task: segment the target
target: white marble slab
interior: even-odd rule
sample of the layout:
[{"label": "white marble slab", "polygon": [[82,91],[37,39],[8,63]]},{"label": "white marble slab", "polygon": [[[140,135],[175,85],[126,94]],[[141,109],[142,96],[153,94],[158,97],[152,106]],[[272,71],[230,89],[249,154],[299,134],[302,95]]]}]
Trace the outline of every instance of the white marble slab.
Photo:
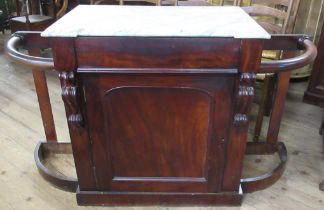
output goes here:
[{"label": "white marble slab", "polygon": [[207,6],[209,7],[197,6],[182,7],[176,6],[172,7],[150,6],[120,6],[98,5],[80,5],[50,26],[40,35],[44,37],[66,37],[89,36],[128,36],[151,37],[221,37],[250,38],[269,39],[270,35],[239,7],[215,6]]}]

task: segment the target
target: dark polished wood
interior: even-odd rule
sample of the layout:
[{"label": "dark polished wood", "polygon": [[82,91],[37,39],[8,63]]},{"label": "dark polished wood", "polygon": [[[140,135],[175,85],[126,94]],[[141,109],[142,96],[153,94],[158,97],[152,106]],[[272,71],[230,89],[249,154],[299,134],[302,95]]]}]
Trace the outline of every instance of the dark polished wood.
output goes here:
[{"label": "dark polished wood", "polygon": [[[34,65],[54,66],[59,73],[75,164],[78,180],[77,202],[81,205],[126,205],[177,204],[214,205],[218,204],[239,205],[242,199],[241,185],[246,192],[263,189],[278,180],[283,172],[286,158],[283,144],[270,143],[266,145],[247,145],[247,136],[250,110],[254,95],[255,75],[262,69],[261,54],[265,46],[272,46],[270,41],[264,41],[255,39],[241,40],[218,38],[120,38],[116,37],[68,38],[48,38],[48,42],[36,38],[35,34],[25,35],[17,33],[7,44],[7,54],[17,60]],[[278,152],[281,161],[278,167],[264,176],[240,180],[244,154],[264,154]],[[40,58],[33,57],[24,62],[25,56],[15,50],[18,44],[27,44],[26,37],[34,38],[37,45],[42,46],[49,44],[53,51],[53,59],[41,62]],[[287,36],[282,39],[294,40],[283,45],[282,48],[293,49],[306,49],[305,56],[288,62],[290,66],[305,64],[316,52],[308,41],[299,42],[292,37]],[[60,177],[48,171],[41,163],[42,157],[38,151],[36,158],[38,167],[44,177],[56,186],[74,190],[76,181],[67,177]],[[277,114],[272,123],[274,136],[282,115],[283,103],[279,102],[276,110]],[[62,148],[43,144],[42,148],[55,153],[62,152]],[[286,71],[288,67],[281,64],[276,66]],[[87,57],[85,52],[92,52]],[[282,101],[283,97],[277,96]]]},{"label": "dark polished wood", "polygon": [[242,190],[244,193],[248,193],[253,192],[264,189],[275,183],[281,177],[284,172],[287,161],[287,150],[284,144],[285,143],[279,142],[275,144],[266,142],[248,142],[246,152],[247,155],[259,155],[272,154],[276,152],[278,153],[280,163],[275,167],[275,169],[265,174],[261,175],[257,177],[252,177],[241,179],[241,184]]},{"label": "dark polished wood", "polygon": [[[322,107],[324,107],[324,75],[323,71],[324,65],[324,25],[323,25],[319,41],[317,46],[318,48],[318,55],[314,62],[312,72],[307,90],[305,91],[303,101],[310,104],[316,105]],[[320,127],[320,133],[322,136],[322,151],[324,151],[324,137],[323,133],[324,123],[324,116]],[[323,191],[324,191],[324,179],[319,185],[319,189]]]},{"label": "dark polished wood", "polygon": [[[324,75],[323,71],[324,61],[324,25],[323,25],[319,41],[317,46],[318,50],[318,55],[314,62],[312,70],[312,73],[310,77],[308,87],[304,94],[303,102],[311,104],[322,107],[324,107]],[[323,117],[323,121],[320,127],[320,134],[324,136],[323,133],[323,125],[324,119]],[[324,152],[324,138],[323,136],[323,141],[322,146]],[[323,186],[324,180],[321,185],[323,190]]]},{"label": "dark polished wood", "polygon": [[324,72],[323,74],[324,68],[324,27],[323,25],[319,41],[317,46],[318,48],[318,55],[314,62],[311,76],[310,78],[308,87],[304,95],[304,97],[303,101],[307,103],[313,104],[319,106],[324,107]]},{"label": "dark polished wood", "polygon": [[236,193],[229,192],[221,193],[181,193],[177,192],[171,193],[165,193],[161,192],[157,193],[129,192],[100,192],[96,191],[94,192],[89,191],[85,192],[77,192],[77,200],[79,205],[106,205],[110,206],[121,205],[125,205],[129,206],[134,205],[152,205],[152,204],[165,206],[166,205],[197,206],[216,205],[239,206],[242,201],[242,192]]},{"label": "dark polished wood", "polygon": [[[234,89],[234,75],[194,75],[169,76],[141,75],[140,81],[136,75],[130,75],[126,77],[117,75],[97,75],[86,74],[81,78],[84,82],[85,96],[91,102],[87,106],[88,121],[93,148],[97,152],[94,161],[97,172],[97,182],[103,190],[123,191],[127,189],[131,191],[148,191],[221,192],[221,171],[224,166],[224,146],[228,140],[227,134],[224,127],[220,127],[215,123],[220,119],[225,126],[231,124],[229,111],[232,107],[233,99],[225,97]],[[186,110],[179,108],[187,106]],[[178,155],[173,155],[176,150]],[[159,145],[163,142],[163,148]],[[218,101],[217,98],[224,98]]]},{"label": "dark polished wood", "polygon": [[[295,20],[296,14],[293,10],[295,1],[291,0],[280,1],[276,0],[250,0],[249,3],[244,2],[249,6],[242,7],[250,16],[254,17],[257,22],[270,34],[283,34],[288,32],[287,28],[291,26],[291,22]],[[269,116],[271,111],[273,99],[273,91],[276,87],[276,74],[270,73],[263,73],[257,75],[257,81],[263,82],[263,85],[261,87],[261,98],[258,102],[259,106],[254,132],[253,141],[259,141],[264,115]],[[280,60],[282,51],[264,51],[263,54],[263,59],[272,60]],[[239,5],[242,5],[242,0],[239,0]]]},{"label": "dark polished wood", "polygon": [[285,72],[279,73],[278,78],[278,86],[275,92],[275,96],[273,106],[273,110],[271,113],[268,131],[267,134],[267,139],[266,139],[268,143],[276,144],[278,142],[278,138],[280,127],[279,125],[278,127],[278,122],[281,122],[284,110],[285,100],[288,89],[290,77],[291,72],[287,71],[289,72]]},{"label": "dark polished wood", "polygon": [[[306,37],[298,35],[274,35],[270,41],[268,39],[264,44],[264,49],[269,50],[282,50],[282,60],[272,61],[263,61],[260,68],[260,72],[272,73],[270,72],[280,73],[275,76],[267,76],[264,81],[264,86],[262,92],[261,104],[258,112],[253,140],[256,142],[259,141],[259,137],[262,126],[263,116],[266,111],[266,107],[271,107],[272,110],[270,120],[266,141],[269,143],[277,144],[278,138],[280,124],[277,123],[281,121],[284,108],[285,99],[289,84],[290,74],[289,72],[283,72],[283,71],[295,69],[300,67],[299,64],[302,66],[313,61],[317,54],[316,48]],[[296,50],[306,50],[304,54],[294,57],[296,54]],[[275,66],[277,66],[279,71],[274,70]],[[301,62],[297,65],[296,60]],[[270,85],[266,84],[270,82]]]},{"label": "dark polished wood", "polygon": [[43,163],[46,162],[46,158],[51,154],[71,154],[72,152],[72,148],[70,143],[66,143],[46,142],[39,142],[36,147],[34,153],[34,157],[38,170],[43,178],[49,182],[53,184],[53,186],[57,187],[64,190],[71,192],[76,192],[78,185],[78,180],[74,178],[63,175],[59,172],[52,171]]},{"label": "dark polished wood", "polygon": [[[182,203],[191,201],[197,204],[205,204],[228,203],[237,204],[236,200],[240,202],[239,186],[240,182],[240,175],[226,182],[230,193],[224,194],[223,180],[225,176],[222,172],[228,163],[225,156],[225,145],[237,138],[241,139],[242,145],[246,142],[245,133],[240,127],[246,127],[247,123],[237,124],[232,136],[227,133],[236,122],[236,117],[231,117],[234,98],[226,96],[240,90],[241,86],[236,86],[237,73],[233,73],[233,69],[239,68],[241,41],[218,39],[198,39],[192,43],[193,39],[157,38],[117,38],[104,37],[100,38],[78,38],[74,40],[53,38],[53,49],[55,67],[61,71],[76,71],[74,78],[75,82],[67,82],[71,85],[83,84],[84,96],[79,105],[84,106],[83,120],[86,126],[76,129],[69,123],[73,146],[86,149],[91,153],[92,168],[80,169],[86,165],[78,159],[85,157],[84,152],[79,155],[74,154],[78,170],[84,176],[86,170],[90,177],[82,179],[89,181],[92,173],[93,179],[92,191],[79,180],[80,190],[77,194],[79,204],[136,204]],[[262,47],[252,42],[246,44],[246,58],[258,57],[252,53],[261,53]],[[225,169],[230,173],[243,167],[241,159],[230,161],[231,168]],[[71,109],[71,105],[77,105],[70,98],[66,105],[68,119],[71,114],[76,114],[77,106]],[[244,154],[242,146],[228,147],[229,151]],[[247,107],[242,110],[242,115],[247,114],[251,100],[244,101]],[[129,68],[138,73],[121,73],[124,68]],[[181,69],[195,69],[191,73],[181,74]],[[179,72],[169,75],[168,69],[179,69]],[[207,74],[198,69],[214,68]],[[241,80],[243,84],[250,78],[243,76]],[[71,46],[63,51],[59,45]],[[82,137],[84,132],[88,132],[89,139]],[[206,54],[215,46],[216,48],[211,55]],[[79,67],[83,69],[87,68],[87,73],[78,71]],[[224,47],[228,44],[233,47],[228,50]],[[246,62],[242,62],[245,68],[250,68]],[[63,60],[70,56],[68,64]],[[107,68],[120,70],[119,72],[111,71]],[[218,68],[230,70],[218,72]],[[92,103],[83,103],[84,99]],[[247,96],[242,95],[242,101]],[[146,59],[149,54],[151,59]],[[109,48],[104,45],[109,44]]]},{"label": "dark polished wood", "polygon": [[[56,131],[55,126],[50,100],[49,93],[47,85],[45,72],[40,70],[36,68],[33,68],[32,70],[35,86],[36,93],[38,98],[39,106],[41,114],[45,134],[47,141],[57,141]],[[40,56],[41,53],[39,49],[28,49],[29,55],[36,56]]]},{"label": "dark polished wood", "polygon": [[317,50],[315,46],[311,41],[306,38],[300,38],[298,41],[299,50],[306,50],[304,51],[306,52],[301,55],[292,58],[288,58],[280,60],[274,61],[263,61],[260,67],[260,72],[265,73],[278,73],[289,70],[297,69],[302,67],[310,63],[316,58],[317,54]]},{"label": "dark polished wood", "polygon": [[[78,68],[87,69],[100,72],[106,68],[114,68],[123,70],[125,68],[138,68],[150,70],[158,65],[161,70],[165,68],[184,69],[214,69],[215,73],[219,69],[231,69],[237,67],[238,63],[238,54],[240,51],[239,47],[240,40],[225,38],[221,39],[203,38],[196,38],[194,43],[191,38],[168,38],[140,37],[119,37],[115,38],[100,37],[96,38],[92,37],[81,37],[75,39],[75,45],[78,63]],[[107,59],[97,59],[98,53]],[[140,50],[135,47],[143,45]],[[139,74],[145,72],[136,70]],[[100,48],[100,52],[97,52],[98,48]],[[218,53],[222,50],[222,54]],[[150,59],[146,59],[149,55]]]},{"label": "dark polished wood", "polygon": [[234,127],[230,130],[229,135],[232,140],[227,143],[227,148],[226,159],[230,164],[225,164],[223,183],[223,189],[226,191],[235,191],[239,190],[240,181],[242,169],[243,159],[245,152],[246,142],[248,129],[249,115],[254,96],[254,91],[255,73],[259,70],[260,62],[261,62],[262,46],[263,42],[259,40],[256,41],[244,40],[241,47],[242,51],[240,59],[240,71],[243,71],[239,75],[236,82],[236,91],[234,92],[235,102],[231,112],[234,112]]},{"label": "dark polished wood", "polygon": [[[46,47],[44,48],[49,47],[48,43],[46,42],[42,42],[43,38],[37,38],[36,40],[36,36],[39,37],[39,32],[37,33],[29,33],[28,31],[28,34],[22,36],[21,33],[15,33],[11,39],[7,41],[6,46],[6,53],[13,59],[21,64],[36,68],[42,71],[46,70],[47,69],[53,69],[54,67],[53,59],[51,58],[38,57],[30,55],[25,54],[21,52],[17,51],[18,46],[27,44],[28,43],[22,41],[25,40],[29,40],[34,41],[35,39],[35,47],[39,46],[41,48]],[[25,48],[29,49],[28,45]],[[38,43],[42,43],[40,45],[36,44]]]},{"label": "dark polished wood", "polygon": [[[68,39],[59,38],[52,40],[53,57],[55,62],[55,69],[59,69],[59,76],[63,93],[68,89],[73,89],[77,91],[71,91],[69,95],[63,94],[62,95],[65,106],[69,129],[75,163],[76,171],[80,190],[95,190],[97,185],[96,174],[94,174],[94,170],[92,152],[92,143],[89,135],[88,126],[84,113],[86,113],[85,108],[85,103],[84,94],[77,93],[80,89],[82,82],[78,76],[77,78],[75,71],[77,67],[77,64],[75,56],[74,43],[72,38]],[[82,119],[82,126],[76,126],[76,124],[80,125],[79,120],[81,119],[73,116],[77,115],[84,116]]]}]

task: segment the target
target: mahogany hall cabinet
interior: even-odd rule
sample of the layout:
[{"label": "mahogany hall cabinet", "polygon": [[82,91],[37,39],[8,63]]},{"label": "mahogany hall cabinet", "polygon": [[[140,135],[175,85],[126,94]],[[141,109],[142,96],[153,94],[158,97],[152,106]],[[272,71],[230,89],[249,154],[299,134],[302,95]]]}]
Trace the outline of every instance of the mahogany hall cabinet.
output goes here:
[{"label": "mahogany hall cabinet", "polygon": [[[66,152],[66,144],[54,142],[43,143],[38,146],[35,156],[42,175],[47,179],[59,187],[76,190],[78,205],[137,205],[156,204],[207,205],[219,204],[239,205],[242,199],[241,178],[243,158],[246,151],[249,114],[254,94],[255,73],[285,70],[311,61],[316,53],[311,42],[301,37],[292,36],[274,37],[270,43],[270,35],[263,29],[239,7],[205,7],[79,6],[41,33],[41,37],[36,33],[16,33],[8,43],[8,54],[16,60],[45,69],[54,67],[59,74],[71,139],[72,149],[78,180],[51,173],[40,163],[44,152]],[[283,61],[279,64],[268,62],[261,66],[261,54],[264,47],[271,49],[304,49],[308,50],[300,59]],[[37,58],[22,54],[14,49],[19,44],[41,48],[46,45],[53,49],[53,58]]]}]

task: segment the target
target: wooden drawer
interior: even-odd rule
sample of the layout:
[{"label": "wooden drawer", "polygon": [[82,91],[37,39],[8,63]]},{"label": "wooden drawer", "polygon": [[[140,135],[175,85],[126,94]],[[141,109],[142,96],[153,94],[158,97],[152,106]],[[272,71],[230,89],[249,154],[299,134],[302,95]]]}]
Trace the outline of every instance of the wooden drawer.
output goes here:
[{"label": "wooden drawer", "polygon": [[227,69],[236,68],[238,65],[239,54],[241,42],[240,40],[227,38],[179,38],[129,37],[80,37],[75,39],[75,46],[77,55],[78,71],[88,72],[90,71],[113,72],[117,70],[122,71],[120,68],[137,68],[147,72],[151,72],[149,68],[155,68],[157,67],[161,69],[169,68],[182,69],[212,69],[215,71],[222,71],[222,69]]}]

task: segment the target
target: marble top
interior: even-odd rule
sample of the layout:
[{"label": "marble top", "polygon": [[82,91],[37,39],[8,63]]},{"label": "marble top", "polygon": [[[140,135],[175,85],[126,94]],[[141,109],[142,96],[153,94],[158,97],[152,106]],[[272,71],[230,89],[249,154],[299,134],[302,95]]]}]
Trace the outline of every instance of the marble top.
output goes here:
[{"label": "marble top", "polygon": [[74,9],[53,24],[44,31],[40,36],[47,37],[67,37],[90,36],[127,36],[150,37],[221,37],[248,38],[269,39],[270,35],[239,7],[227,6],[210,6],[206,7],[202,6],[188,6],[184,7],[176,6],[172,7],[162,6],[123,6],[101,5],[79,5]]}]

